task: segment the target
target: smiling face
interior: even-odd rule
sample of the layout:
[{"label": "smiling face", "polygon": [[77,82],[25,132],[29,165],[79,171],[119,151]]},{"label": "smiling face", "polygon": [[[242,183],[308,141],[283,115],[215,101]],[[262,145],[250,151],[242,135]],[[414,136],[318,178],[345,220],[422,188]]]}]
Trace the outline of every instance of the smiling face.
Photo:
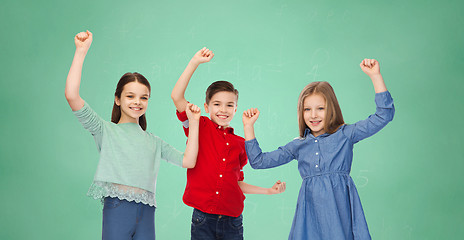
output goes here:
[{"label": "smiling face", "polygon": [[138,82],[130,82],[124,86],[120,98],[115,97],[115,101],[116,105],[120,106],[121,111],[121,115],[120,119],[118,123],[124,123],[129,122],[138,123],[140,117],[145,114],[148,103],[149,95],[150,91],[145,85]]},{"label": "smiling face", "polygon": [[206,112],[210,114],[210,119],[217,124],[224,127],[228,127],[235,114],[237,110],[237,96],[232,92],[224,91],[220,91],[213,95],[210,100],[208,104],[206,102],[204,105]]},{"label": "smiling face", "polygon": [[327,107],[326,106],[326,101],[324,97],[320,94],[313,94],[308,96],[304,99],[303,106],[304,111],[303,113],[303,117],[306,124],[310,129],[312,134],[316,137],[326,132],[324,128],[325,124],[326,111]]}]

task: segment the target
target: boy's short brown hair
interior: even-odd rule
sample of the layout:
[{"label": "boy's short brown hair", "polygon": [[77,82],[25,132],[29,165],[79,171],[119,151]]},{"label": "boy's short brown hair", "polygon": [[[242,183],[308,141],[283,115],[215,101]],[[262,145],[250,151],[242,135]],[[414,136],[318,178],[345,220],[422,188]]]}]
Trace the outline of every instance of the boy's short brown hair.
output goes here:
[{"label": "boy's short brown hair", "polygon": [[238,90],[234,88],[233,84],[227,81],[218,81],[214,82],[207,88],[206,93],[206,104],[210,104],[209,103],[211,99],[216,93],[224,91],[227,92],[231,92],[235,94],[237,98],[237,102],[238,100]]}]

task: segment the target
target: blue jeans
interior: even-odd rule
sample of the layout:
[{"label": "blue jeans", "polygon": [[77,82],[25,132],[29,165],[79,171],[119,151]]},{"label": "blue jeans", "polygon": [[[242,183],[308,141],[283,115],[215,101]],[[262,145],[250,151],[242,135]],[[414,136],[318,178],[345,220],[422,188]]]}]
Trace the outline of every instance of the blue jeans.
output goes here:
[{"label": "blue jeans", "polygon": [[211,214],[205,213],[195,208],[192,215],[191,234],[191,239],[194,240],[243,240],[243,227],[242,223],[243,217],[241,214],[239,217],[233,217],[222,215]]},{"label": "blue jeans", "polygon": [[102,240],[155,240],[155,233],[154,216],[155,208],[142,203],[136,203],[132,201],[120,200],[117,198],[106,197],[104,200],[103,215],[103,219]]}]

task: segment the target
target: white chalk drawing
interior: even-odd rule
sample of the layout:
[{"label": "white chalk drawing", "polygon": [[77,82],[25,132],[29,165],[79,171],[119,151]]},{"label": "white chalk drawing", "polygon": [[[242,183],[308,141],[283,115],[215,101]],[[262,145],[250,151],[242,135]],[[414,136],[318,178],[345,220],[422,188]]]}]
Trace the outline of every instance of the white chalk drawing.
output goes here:
[{"label": "white chalk drawing", "polygon": [[334,16],[334,11],[332,10],[330,10],[327,15],[327,20],[328,20],[332,17]]},{"label": "white chalk drawing", "polygon": [[408,239],[412,239],[411,236],[412,231],[413,229],[410,225],[406,225],[405,227],[404,225],[404,229],[406,229],[408,237]]},{"label": "white chalk drawing", "polygon": [[262,67],[257,65],[255,66],[253,66],[251,74],[251,80],[253,81],[260,82],[262,79]]},{"label": "white chalk drawing", "polygon": [[[356,185],[358,188],[362,188],[367,186],[369,180],[367,176],[364,176],[366,175],[364,174],[369,172],[369,170],[360,170],[358,175],[356,177],[357,181]],[[359,180],[360,179],[362,180]]]},{"label": "white chalk drawing", "polygon": [[160,80],[161,78],[161,73],[162,71],[160,66],[156,64],[153,64],[151,70],[151,75],[154,80]]},{"label": "white chalk drawing", "polygon": [[319,76],[318,71],[319,65],[317,64],[315,65],[313,65],[311,71],[307,72],[306,75],[312,76],[311,79],[311,81],[317,81]]},{"label": "white chalk drawing", "polygon": [[[169,209],[170,213],[169,216],[169,218],[165,219],[163,219],[162,223],[161,228],[172,228],[172,226],[176,225],[179,220],[177,218],[183,213],[185,208],[183,206],[181,202],[182,201],[171,201],[172,205],[171,207],[166,206],[165,209]],[[158,223],[160,222],[159,220]]]},{"label": "white chalk drawing", "polygon": [[278,10],[277,14],[276,15],[280,17],[281,19],[284,14],[284,12],[287,8],[287,4],[282,4]]}]

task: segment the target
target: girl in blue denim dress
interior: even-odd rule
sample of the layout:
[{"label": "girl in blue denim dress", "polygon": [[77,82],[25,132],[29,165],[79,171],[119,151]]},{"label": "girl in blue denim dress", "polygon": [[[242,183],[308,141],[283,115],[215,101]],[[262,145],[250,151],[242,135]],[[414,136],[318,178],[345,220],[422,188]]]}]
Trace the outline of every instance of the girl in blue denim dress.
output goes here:
[{"label": "girl in blue denim dress", "polygon": [[366,119],[350,125],[345,124],[336,96],[330,84],[326,82],[312,82],[301,91],[298,102],[298,115],[300,136],[289,143],[271,152],[262,152],[254,133],[254,125],[259,115],[259,111],[253,108],[246,110],[243,114],[246,152],[251,166],[256,169],[273,168],[287,163],[294,159],[298,160],[298,168],[303,181],[300,189],[295,213],[290,233],[289,239],[305,240],[310,239],[348,239],[371,239],[359,196],[350,174],[354,144],[378,132],[392,120],[395,112],[392,98],[386,87],[380,72],[378,60],[370,59],[364,59],[360,65],[362,70],[371,78],[375,91],[376,112]]}]

